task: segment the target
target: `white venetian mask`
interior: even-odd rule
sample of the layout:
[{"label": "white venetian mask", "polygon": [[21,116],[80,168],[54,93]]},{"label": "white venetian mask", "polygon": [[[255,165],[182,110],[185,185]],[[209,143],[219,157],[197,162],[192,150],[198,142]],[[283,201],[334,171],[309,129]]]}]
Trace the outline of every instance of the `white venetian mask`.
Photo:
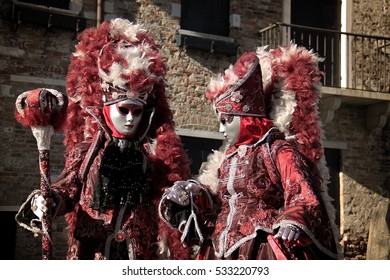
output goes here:
[{"label": "white venetian mask", "polygon": [[236,143],[238,139],[240,132],[240,116],[236,116],[223,114],[219,113],[218,116],[220,123],[220,127],[219,131],[223,134],[226,140],[232,145]]},{"label": "white venetian mask", "polygon": [[140,101],[127,99],[122,101],[109,105],[110,109],[110,115],[111,121],[116,130],[127,137],[131,138],[136,134],[137,130],[142,118],[143,108],[144,106]]}]

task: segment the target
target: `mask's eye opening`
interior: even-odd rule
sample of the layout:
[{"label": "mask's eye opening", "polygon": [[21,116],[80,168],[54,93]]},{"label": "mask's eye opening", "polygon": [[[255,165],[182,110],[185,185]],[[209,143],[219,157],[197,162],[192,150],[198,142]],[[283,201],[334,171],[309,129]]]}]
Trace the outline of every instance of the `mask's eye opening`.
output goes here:
[{"label": "mask's eye opening", "polygon": [[129,109],[125,107],[120,107],[122,106],[118,107],[119,112],[122,114],[127,115],[129,113]]},{"label": "mask's eye opening", "polygon": [[139,109],[135,109],[133,112],[133,116],[136,116],[137,117],[141,115],[143,111],[140,107]]},{"label": "mask's eye opening", "polygon": [[233,121],[234,117],[233,115],[220,114],[219,116],[219,120],[222,125],[230,124]]},{"label": "mask's eye opening", "polygon": [[120,114],[125,115],[127,115],[131,113],[134,116],[140,116],[143,112],[143,106],[139,104],[131,103],[129,102],[131,101],[125,101],[117,104],[116,103],[116,107]]}]

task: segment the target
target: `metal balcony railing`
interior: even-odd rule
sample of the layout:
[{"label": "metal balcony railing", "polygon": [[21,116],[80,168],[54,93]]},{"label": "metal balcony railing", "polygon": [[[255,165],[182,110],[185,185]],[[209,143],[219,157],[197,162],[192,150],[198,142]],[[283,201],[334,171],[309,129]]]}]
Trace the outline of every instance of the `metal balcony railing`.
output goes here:
[{"label": "metal balcony railing", "polygon": [[390,38],[375,36],[371,36],[310,27],[283,23],[276,23],[259,31],[262,45],[268,45],[271,49],[291,42],[312,50],[325,60],[318,65],[324,74],[323,81],[323,85],[329,87],[338,87],[385,93],[390,93]]}]

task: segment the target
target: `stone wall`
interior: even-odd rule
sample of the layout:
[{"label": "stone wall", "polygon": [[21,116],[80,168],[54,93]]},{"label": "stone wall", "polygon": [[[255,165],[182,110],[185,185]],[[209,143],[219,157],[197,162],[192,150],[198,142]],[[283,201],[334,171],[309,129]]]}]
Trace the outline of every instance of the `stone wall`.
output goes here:
[{"label": "stone wall", "polygon": [[354,106],[350,105],[342,105],[340,109],[336,111],[334,121],[325,127],[327,140],[332,141],[338,141],[346,144],[346,149],[341,149],[341,164],[340,187],[341,209],[341,230],[347,258],[364,258],[364,249],[368,239],[370,223],[370,218],[375,208],[380,201],[384,201],[390,198],[389,177],[389,147],[390,143],[389,132],[389,124],[382,130],[369,131],[365,126],[365,116],[366,112],[365,107]]},{"label": "stone wall", "polygon": [[[357,64],[354,68],[354,82],[357,87],[367,90],[390,92],[390,87],[389,83],[390,77],[390,73],[386,68],[386,64],[388,68],[390,49],[389,51],[388,41],[385,41],[379,37],[390,37],[390,5],[389,1],[379,0],[374,0],[369,2],[362,0],[353,0],[352,24],[350,32],[360,34],[375,36],[379,38],[358,38],[352,43],[354,46],[355,59],[352,63]],[[369,78],[375,82],[369,83]]]},{"label": "stone wall", "polygon": [[383,0],[374,0],[370,1],[360,0],[352,0],[353,2],[352,21],[353,19],[352,32],[354,33],[377,36],[390,37],[390,31],[388,27],[390,26],[390,5],[389,1]]},{"label": "stone wall", "polygon": [[[338,112],[338,119],[343,121],[343,126],[339,124],[333,124],[333,128],[328,130],[328,134],[333,133],[339,134],[343,127],[347,127],[351,134],[347,134],[348,149],[343,152],[343,175],[342,180],[343,188],[344,214],[343,232],[346,245],[347,258],[353,255],[360,257],[358,253],[349,254],[352,250],[359,251],[359,248],[365,248],[369,235],[370,220],[374,210],[381,201],[388,201],[390,197],[390,135],[389,121],[382,130],[368,131],[363,127],[365,112],[364,108],[349,108]],[[362,0],[353,0],[353,8],[351,12],[352,20],[352,28],[351,32],[365,35],[390,37],[390,1],[374,0],[369,2]],[[383,62],[386,58],[388,66],[388,55],[382,49],[376,50],[372,54],[376,56],[376,69],[364,75],[380,75],[382,79],[389,81],[389,71],[385,71]],[[379,88],[384,91],[390,92],[390,88],[384,88],[382,83],[374,85],[368,85],[375,89]],[[359,63],[368,65],[373,58],[366,57]],[[383,41],[379,40],[377,44],[371,45],[371,49],[382,45]],[[363,259],[365,250],[361,250]],[[361,66],[357,73],[365,66]]]}]

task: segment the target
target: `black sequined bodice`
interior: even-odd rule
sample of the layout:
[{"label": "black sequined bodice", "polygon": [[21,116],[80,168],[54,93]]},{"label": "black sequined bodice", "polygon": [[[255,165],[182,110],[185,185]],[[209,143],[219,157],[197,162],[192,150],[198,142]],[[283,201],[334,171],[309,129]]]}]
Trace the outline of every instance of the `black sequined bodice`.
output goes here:
[{"label": "black sequined bodice", "polygon": [[126,205],[137,205],[141,203],[147,203],[149,197],[149,193],[144,172],[144,155],[142,150],[139,146],[139,142],[119,139],[113,139],[106,147],[102,159],[99,171],[98,179],[94,194],[94,200],[92,208],[97,209],[111,209]]}]

